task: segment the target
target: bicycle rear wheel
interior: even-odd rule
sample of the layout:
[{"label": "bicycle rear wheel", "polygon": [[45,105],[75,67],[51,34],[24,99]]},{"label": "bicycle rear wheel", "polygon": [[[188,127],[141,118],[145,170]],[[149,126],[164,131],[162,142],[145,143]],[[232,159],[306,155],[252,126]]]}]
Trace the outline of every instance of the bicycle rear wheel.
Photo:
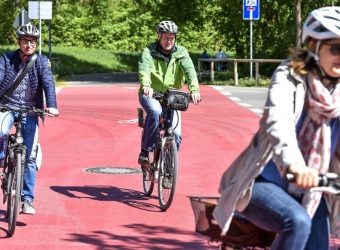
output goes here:
[{"label": "bicycle rear wheel", "polygon": [[150,152],[149,155],[150,166],[145,166],[142,168],[143,180],[143,187],[145,196],[147,196],[149,197],[152,193],[153,192],[155,179],[153,167],[155,163],[154,162],[154,152]]},{"label": "bicycle rear wheel", "polygon": [[8,228],[9,234],[10,235],[12,236],[14,234],[16,225],[17,217],[19,212],[21,195],[22,174],[23,166],[22,154],[20,153],[16,153],[14,157],[13,167],[10,175],[9,176],[9,191],[7,205]]},{"label": "bicycle rear wheel", "polygon": [[162,151],[161,162],[162,165],[160,169],[158,185],[159,197],[159,201],[161,210],[164,211],[168,209],[172,203],[175,192],[176,186],[178,167],[178,162],[177,147],[174,138],[167,138],[164,147]]}]

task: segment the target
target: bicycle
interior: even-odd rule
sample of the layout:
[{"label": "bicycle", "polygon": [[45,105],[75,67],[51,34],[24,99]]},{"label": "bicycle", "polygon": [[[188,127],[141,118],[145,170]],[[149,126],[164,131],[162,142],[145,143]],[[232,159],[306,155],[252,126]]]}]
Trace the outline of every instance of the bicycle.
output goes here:
[{"label": "bicycle", "polygon": [[[152,96],[162,104],[163,114],[158,126],[157,139],[153,152],[149,152],[149,162],[150,164],[142,166],[143,181],[143,187],[145,195],[149,197],[152,193],[156,182],[158,182],[158,197],[161,210],[166,211],[170,206],[173,200],[175,192],[178,173],[178,155],[174,132],[177,125],[172,129],[168,123],[168,118],[171,112],[178,116],[178,110],[185,111],[188,107],[189,102],[192,102],[190,94],[185,92],[170,90],[169,91],[156,93]],[[144,110],[141,108],[137,108],[138,114],[138,124],[142,129],[144,126]],[[172,93],[179,95],[173,101]],[[185,107],[183,109],[183,102]]]},{"label": "bicycle", "polygon": [[[228,231],[226,235],[221,235],[221,229],[212,215],[219,198],[216,197],[189,196],[195,219],[195,231],[201,234],[209,237],[208,244],[216,243],[219,249],[223,250],[232,249],[236,250],[257,249],[269,249],[276,235],[275,233],[264,230],[258,227],[246,219],[241,212],[235,212]],[[327,192],[337,196],[340,195],[340,176],[334,173],[328,173],[324,175],[320,175],[318,187],[313,188],[310,190]],[[294,176],[291,174],[287,174],[286,179],[290,182],[294,182]]]},{"label": "bicycle", "polygon": [[15,231],[17,219],[21,205],[21,196],[23,185],[23,177],[26,155],[26,146],[25,148],[22,132],[22,121],[27,115],[31,114],[36,115],[41,117],[45,114],[50,115],[42,110],[34,108],[18,110],[5,106],[0,106],[0,112],[12,111],[17,113],[18,115],[14,123],[15,132],[9,134],[7,140],[5,156],[2,171],[0,175],[1,179],[1,188],[3,192],[3,204],[7,203],[6,217],[8,221],[8,232],[10,236],[13,236]]}]

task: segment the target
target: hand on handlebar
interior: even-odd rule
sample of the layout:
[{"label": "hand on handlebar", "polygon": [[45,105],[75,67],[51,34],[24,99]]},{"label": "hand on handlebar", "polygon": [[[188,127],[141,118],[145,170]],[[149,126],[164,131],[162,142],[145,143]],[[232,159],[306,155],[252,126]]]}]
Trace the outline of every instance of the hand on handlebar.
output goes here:
[{"label": "hand on handlebar", "polygon": [[150,87],[143,87],[143,94],[149,98],[151,99],[153,96],[153,92],[154,92],[152,88]]},{"label": "hand on handlebar", "polygon": [[193,92],[195,93],[191,93],[192,100],[195,105],[199,105],[197,104],[201,101],[201,97],[199,92]]},{"label": "hand on handlebar", "polygon": [[59,110],[55,108],[47,108],[46,107],[45,112],[51,115],[56,117],[59,116]]},{"label": "hand on handlebar", "polygon": [[304,165],[305,166],[295,165],[291,165],[287,171],[295,176],[295,183],[298,187],[305,188],[310,188],[318,186],[319,182],[319,174],[317,170],[315,169],[309,168]]}]

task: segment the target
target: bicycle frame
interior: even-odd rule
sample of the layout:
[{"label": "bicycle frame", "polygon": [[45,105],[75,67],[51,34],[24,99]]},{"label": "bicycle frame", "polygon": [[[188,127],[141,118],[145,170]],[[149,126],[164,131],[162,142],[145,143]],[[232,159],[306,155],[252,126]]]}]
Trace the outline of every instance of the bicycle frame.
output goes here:
[{"label": "bicycle frame", "polygon": [[[162,106],[162,112],[157,130],[157,138],[154,151],[149,156],[150,164],[144,165],[142,170],[143,172],[143,184],[145,195],[150,196],[153,190],[155,181],[158,181],[158,197],[161,210],[164,211],[170,207],[175,193],[178,168],[178,164],[177,147],[175,141],[175,136],[174,131],[178,125],[178,123],[172,127],[172,119],[174,118],[169,115],[177,115],[178,119],[179,117],[178,111],[167,103],[165,93],[156,93],[154,97],[159,101]],[[138,110],[138,126],[143,127],[144,116],[143,111],[140,107]]]},{"label": "bicycle frame", "polygon": [[23,183],[24,169],[26,158],[26,147],[24,144],[23,134],[22,132],[23,128],[22,123],[23,119],[30,113],[34,114],[39,116],[45,113],[41,110],[36,109],[22,110],[13,110],[7,106],[0,107],[0,111],[3,112],[7,111],[12,112],[16,112],[15,120],[13,125],[15,129],[14,133],[9,133],[6,148],[5,162],[3,171],[1,174],[2,179],[2,183],[1,187],[3,190],[4,197],[3,202],[7,202],[8,233],[11,237],[14,234],[16,225],[17,217],[18,216],[21,202],[21,195],[23,187]]}]

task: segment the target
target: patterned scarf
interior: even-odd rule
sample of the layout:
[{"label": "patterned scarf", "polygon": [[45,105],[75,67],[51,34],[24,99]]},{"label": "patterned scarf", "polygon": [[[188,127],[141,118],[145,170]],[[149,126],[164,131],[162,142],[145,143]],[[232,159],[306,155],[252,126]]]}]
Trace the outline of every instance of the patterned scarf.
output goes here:
[{"label": "patterned scarf", "polygon": [[[299,146],[306,163],[308,167],[317,169],[320,174],[325,174],[328,170],[330,162],[331,150],[331,136],[330,119],[340,116],[340,84],[338,83],[330,90],[325,87],[322,82],[311,74],[308,74],[308,87],[306,103],[307,114],[304,120],[300,131],[298,135]],[[308,190],[303,194],[302,204],[312,219],[322,197],[322,192]]]}]

